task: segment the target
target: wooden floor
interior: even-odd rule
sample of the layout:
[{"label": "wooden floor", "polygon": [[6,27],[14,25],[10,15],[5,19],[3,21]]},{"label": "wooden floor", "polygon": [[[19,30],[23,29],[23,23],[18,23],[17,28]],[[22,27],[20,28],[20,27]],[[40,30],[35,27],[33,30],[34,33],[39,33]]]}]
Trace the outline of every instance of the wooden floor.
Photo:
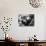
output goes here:
[{"label": "wooden floor", "polygon": [[14,45],[7,44],[4,42],[0,42],[0,46],[16,46]]},{"label": "wooden floor", "polygon": [[0,42],[0,46],[5,46],[5,42]]},{"label": "wooden floor", "polygon": [[40,41],[36,42],[38,41],[34,42],[26,42],[28,41],[24,42],[25,41],[21,42],[23,41],[19,42],[21,41],[14,42],[16,43],[10,41],[0,40],[0,46],[20,46],[20,44],[25,44],[22,46],[46,46],[46,42],[44,41]]},{"label": "wooden floor", "polygon": [[0,46],[15,46],[17,45],[7,43],[4,41],[0,41]]}]

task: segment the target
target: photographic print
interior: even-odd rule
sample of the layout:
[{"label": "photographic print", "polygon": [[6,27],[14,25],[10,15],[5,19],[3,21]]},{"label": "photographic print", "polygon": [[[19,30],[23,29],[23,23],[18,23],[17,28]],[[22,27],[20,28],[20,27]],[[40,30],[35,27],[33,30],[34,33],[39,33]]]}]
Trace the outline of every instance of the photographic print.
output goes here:
[{"label": "photographic print", "polygon": [[23,15],[22,17],[21,13],[18,17],[18,22],[19,26],[34,26],[34,14]]}]

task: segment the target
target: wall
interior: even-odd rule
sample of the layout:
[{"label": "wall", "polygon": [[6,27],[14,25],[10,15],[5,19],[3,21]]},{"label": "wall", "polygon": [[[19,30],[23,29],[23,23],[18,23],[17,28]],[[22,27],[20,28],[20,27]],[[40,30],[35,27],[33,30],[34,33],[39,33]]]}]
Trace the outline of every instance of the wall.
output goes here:
[{"label": "wall", "polygon": [[[36,8],[32,8],[30,5],[28,0],[0,0],[0,16],[3,17],[4,16],[9,17],[13,17],[13,20],[12,25],[10,31],[7,32],[10,33],[10,37],[13,37],[13,39],[20,40],[26,40],[30,38],[28,37],[32,37],[35,33],[36,34],[38,39],[41,40],[46,40],[45,36],[44,36],[46,33],[45,32],[45,18],[46,12],[45,14],[46,10],[46,5],[43,4],[42,7]],[[35,14],[35,26],[33,27],[19,27],[18,24],[18,15],[21,14]],[[0,36],[0,40],[1,39],[4,37]],[[0,33],[1,31],[0,35],[3,35],[1,34],[2,32],[1,30]],[[44,34],[44,33],[45,33],[45,34]]]}]

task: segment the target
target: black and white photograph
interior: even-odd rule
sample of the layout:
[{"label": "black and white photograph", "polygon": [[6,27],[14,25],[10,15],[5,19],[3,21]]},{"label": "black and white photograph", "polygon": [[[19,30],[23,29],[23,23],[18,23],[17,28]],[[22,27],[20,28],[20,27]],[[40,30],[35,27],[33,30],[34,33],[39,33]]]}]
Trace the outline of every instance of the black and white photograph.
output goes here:
[{"label": "black and white photograph", "polygon": [[34,14],[23,15],[22,17],[21,13],[18,17],[18,22],[19,26],[34,26]]}]

